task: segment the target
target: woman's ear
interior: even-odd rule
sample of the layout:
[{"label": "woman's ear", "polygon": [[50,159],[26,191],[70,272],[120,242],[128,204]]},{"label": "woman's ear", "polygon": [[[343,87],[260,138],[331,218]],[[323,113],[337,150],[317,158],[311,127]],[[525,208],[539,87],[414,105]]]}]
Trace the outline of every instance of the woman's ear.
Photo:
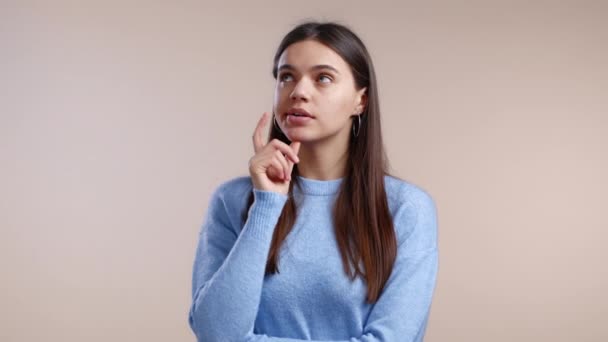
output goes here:
[{"label": "woman's ear", "polygon": [[355,110],[354,114],[361,114],[365,109],[367,105],[367,97],[368,99],[367,92],[367,87],[365,87],[357,91]]}]

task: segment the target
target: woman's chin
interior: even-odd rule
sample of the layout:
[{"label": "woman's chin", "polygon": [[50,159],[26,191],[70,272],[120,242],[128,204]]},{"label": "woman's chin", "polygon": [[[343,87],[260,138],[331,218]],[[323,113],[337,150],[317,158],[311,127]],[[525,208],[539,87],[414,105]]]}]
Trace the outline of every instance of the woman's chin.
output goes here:
[{"label": "woman's chin", "polygon": [[311,139],[309,136],[303,132],[299,132],[296,130],[289,130],[285,134],[289,140],[293,142],[294,141],[305,142]]}]

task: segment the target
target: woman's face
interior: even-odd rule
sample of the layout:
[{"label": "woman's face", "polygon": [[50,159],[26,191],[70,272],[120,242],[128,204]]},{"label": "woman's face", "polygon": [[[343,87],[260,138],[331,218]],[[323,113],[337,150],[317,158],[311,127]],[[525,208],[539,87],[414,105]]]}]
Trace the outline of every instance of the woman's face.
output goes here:
[{"label": "woman's face", "polygon": [[[277,78],[273,109],[280,127],[290,141],[299,141],[303,143],[321,141],[338,137],[348,140],[351,129],[352,121],[351,117],[363,111],[366,99],[365,88],[357,90],[351,70],[347,63],[332,49],[314,40],[306,40],[292,44],[286,48],[279,58],[277,69]],[[306,111],[310,117],[295,116],[293,111]]]}]

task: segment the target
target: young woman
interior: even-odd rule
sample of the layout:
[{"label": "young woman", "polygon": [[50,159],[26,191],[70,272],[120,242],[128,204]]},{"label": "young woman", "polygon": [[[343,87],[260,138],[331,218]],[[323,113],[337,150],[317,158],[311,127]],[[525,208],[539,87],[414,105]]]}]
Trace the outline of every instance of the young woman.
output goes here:
[{"label": "young woman", "polygon": [[[438,271],[437,223],[435,201],[422,188],[388,174],[381,132],[377,84],[371,59],[363,43],[351,30],[341,24],[308,22],[295,27],[282,41],[274,58],[273,76],[277,79],[272,118],[267,113],[263,114],[253,134],[254,155],[249,161],[249,176],[228,180],[219,186],[212,196],[200,233],[193,270],[192,299],[189,315],[189,324],[199,341],[294,341],[307,340],[330,341],[423,341]],[[263,128],[272,119],[267,143],[263,136]]]}]

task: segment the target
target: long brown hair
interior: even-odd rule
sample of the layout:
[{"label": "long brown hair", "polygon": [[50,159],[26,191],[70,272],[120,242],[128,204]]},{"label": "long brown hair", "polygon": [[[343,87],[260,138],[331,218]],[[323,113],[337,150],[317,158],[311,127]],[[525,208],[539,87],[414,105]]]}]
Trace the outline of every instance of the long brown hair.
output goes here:
[{"label": "long brown hair", "polygon": [[[388,175],[388,163],[381,134],[380,115],[376,78],[370,55],[363,43],[350,29],[341,24],[330,22],[307,22],[297,26],[284,37],[276,52],[272,71],[273,77],[277,78],[277,64],[282,53],[289,45],[304,40],[313,39],[329,47],[339,54],[349,65],[355,80],[357,90],[367,86],[367,104],[361,115],[361,122],[357,138],[350,134],[347,168],[333,210],[336,239],[340,250],[345,273],[352,279],[358,276],[364,277],[367,287],[367,303],[376,303],[391,273],[397,253],[397,243],[392,220],[388,205],[383,176]],[[293,197],[293,185],[300,186],[297,178],[298,170],[296,163],[293,168],[287,202],[275,227],[266,266],[266,276],[278,272],[278,258],[281,245],[291,230],[296,219],[297,209]],[[270,125],[269,141],[276,138],[288,144],[292,142],[274,125]],[[249,208],[254,202],[253,190],[250,195],[243,216],[246,221]]]}]

